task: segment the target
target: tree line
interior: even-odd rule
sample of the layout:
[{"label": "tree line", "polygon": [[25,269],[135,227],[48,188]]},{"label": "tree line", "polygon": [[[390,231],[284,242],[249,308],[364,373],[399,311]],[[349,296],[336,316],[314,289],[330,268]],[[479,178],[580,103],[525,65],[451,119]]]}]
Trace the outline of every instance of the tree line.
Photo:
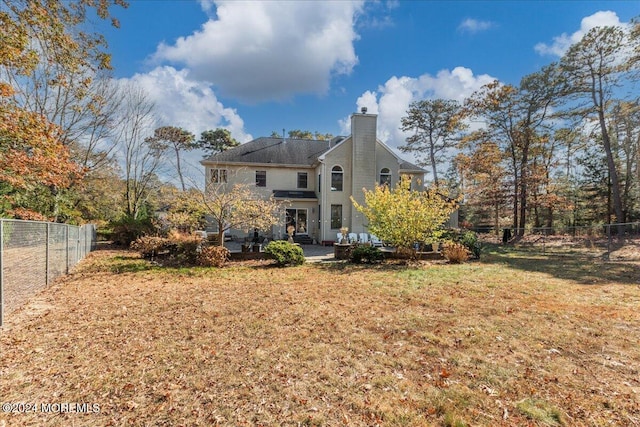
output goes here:
[{"label": "tree line", "polygon": [[[601,223],[621,223],[640,220],[640,98],[636,95],[640,53],[640,24],[634,19],[628,29],[613,27],[594,27],[581,40],[570,47],[560,60],[524,77],[518,85],[503,84],[497,81],[484,86],[461,103],[449,100],[431,99],[412,102],[400,128],[412,134],[400,149],[416,154],[421,165],[429,168],[435,186],[445,186],[464,197],[461,212],[467,222],[477,226],[512,227],[521,235],[526,227],[580,226]],[[444,179],[440,176],[438,166],[446,160],[451,160]]]}]

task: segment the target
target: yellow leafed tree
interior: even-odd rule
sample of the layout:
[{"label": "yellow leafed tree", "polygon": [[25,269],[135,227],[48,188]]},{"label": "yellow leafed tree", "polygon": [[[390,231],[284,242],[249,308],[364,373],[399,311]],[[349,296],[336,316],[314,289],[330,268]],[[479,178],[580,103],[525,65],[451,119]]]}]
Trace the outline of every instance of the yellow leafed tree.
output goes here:
[{"label": "yellow leafed tree", "polygon": [[410,251],[415,254],[414,244],[418,242],[436,241],[442,233],[444,225],[456,208],[457,203],[439,192],[435,187],[424,191],[411,191],[409,178],[402,178],[394,189],[390,189],[387,185],[378,186],[373,190],[363,189],[365,198],[365,204],[361,205],[351,198],[355,208],[367,218],[369,231],[384,241],[389,243],[402,251]]}]

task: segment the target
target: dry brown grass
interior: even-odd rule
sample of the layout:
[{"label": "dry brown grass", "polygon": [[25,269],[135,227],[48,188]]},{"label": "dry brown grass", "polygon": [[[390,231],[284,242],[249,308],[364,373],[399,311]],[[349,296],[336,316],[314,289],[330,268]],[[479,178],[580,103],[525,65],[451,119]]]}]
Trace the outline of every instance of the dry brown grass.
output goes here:
[{"label": "dry brown grass", "polygon": [[232,265],[221,269],[159,269],[129,252],[101,251],[91,254],[74,273],[42,292],[27,306],[10,315],[0,337],[0,399],[4,402],[84,402],[100,404],[99,414],[0,414],[0,425],[188,425],[291,425],[407,426],[640,425],[640,293],[637,265],[594,265],[592,271],[579,260],[563,259],[554,271],[549,259],[524,259],[497,252],[479,262],[456,265],[389,266],[310,265],[278,270],[259,262]]}]

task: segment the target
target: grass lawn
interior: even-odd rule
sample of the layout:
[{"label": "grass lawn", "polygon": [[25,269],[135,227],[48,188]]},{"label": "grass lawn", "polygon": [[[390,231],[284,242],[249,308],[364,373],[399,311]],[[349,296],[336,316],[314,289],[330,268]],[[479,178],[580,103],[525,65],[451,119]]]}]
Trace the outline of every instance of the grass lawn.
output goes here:
[{"label": "grass lawn", "polygon": [[51,403],[86,403],[99,405],[97,413],[65,413],[60,405],[57,413],[0,413],[0,426],[30,425],[267,426],[281,425],[370,426],[572,426],[640,426],[640,269],[637,264],[601,261],[590,257],[550,257],[539,254],[511,253],[495,247],[479,261],[461,265],[429,264],[412,266],[388,265],[365,267],[342,264],[317,264],[279,270],[262,263],[232,264],[224,268],[167,269],[154,266],[126,251],[103,250],[93,253],[72,273],[33,298],[30,304],[6,316],[6,325],[0,333],[0,402]]}]

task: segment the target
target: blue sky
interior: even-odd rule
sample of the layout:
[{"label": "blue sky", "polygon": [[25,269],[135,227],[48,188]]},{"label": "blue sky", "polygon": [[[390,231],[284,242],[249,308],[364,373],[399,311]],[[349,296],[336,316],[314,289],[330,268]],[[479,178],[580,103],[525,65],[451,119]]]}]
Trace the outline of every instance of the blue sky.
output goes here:
[{"label": "blue sky", "polygon": [[630,1],[300,1],[213,1],[131,0],[128,10],[115,9],[122,28],[104,30],[113,58],[115,78],[136,81],[146,89],[157,106],[160,125],[180,126],[198,135],[204,130],[225,127],[241,142],[281,130],[302,129],[337,135],[349,133],[348,116],[363,106],[378,116],[379,137],[392,147],[403,145],[405,136],[399,131],[400,121],[411,101],[428,98],[462,99],[493,79],[517,85],[522,77],[557,59],[565,49],[591,27],[601,25],[623,25],[640,14],[640,2]]}]

